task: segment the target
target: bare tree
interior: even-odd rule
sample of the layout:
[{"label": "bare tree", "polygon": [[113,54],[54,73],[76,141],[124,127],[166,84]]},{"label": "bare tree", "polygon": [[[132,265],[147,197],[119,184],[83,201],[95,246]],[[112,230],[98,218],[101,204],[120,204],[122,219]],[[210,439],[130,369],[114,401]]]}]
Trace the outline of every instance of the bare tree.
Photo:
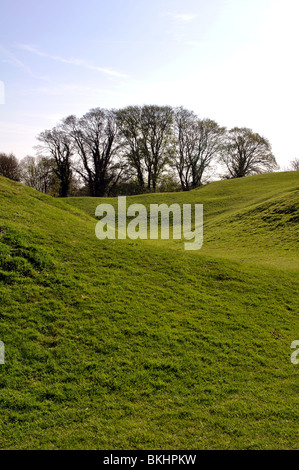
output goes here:
[{"label": "bare tree", "polygon": [[167,165],[170,161],[172,136],[173,109],[169,106],[146,105],[142,107],[141,114],[141,133],[140,144],[145,166],[147,173],[147,183],[148,189],[156,190],[157,180]]},{"label": "bare tree", "polygon": [[173,164],[177,171],[183,191],[191,190],[191,171],[192,151],[194,147],[190,132],[193,129],[196,118],[194,113],[182,107],[175,109],[174,120],[174,141]]},{"label": "bare tree", "polygon": [[79,174],[89,189],[91,196],[99,197],[106,196],[114,185],[116,184],[121,176],[124,166],[121,160],[122,155],[121,151],[123,144],[119,130],[116,124],[116,114],[114,110],[108,110],[100,108],[96,108],[91,110],[80,119],[74,116],[70,116],[64,120],[63,127],[74,142],[76,150],[79,160],[74,167],[76,172]]},{"label": "bare tree", "polygon": [[21,175],[21,182],[25,184],[25,185],[35,189],[39,191],[41,191],[40,179],[37,165],[36,158],[32,156],[27,156],[20,161]]},{"label": "bare tree", "polygon": [[226,177],[233,178],[243,177],[248,175],[257,174],[273,170],[278,166],[271,150],[271,146],[268,140],[258,134],[247,128],[239,128],[235,127],[228,132],[226,142],[222,150],[221,160],[228,170]]},{"label": "bare tree", "polygon": [[117,112],[118,122],[120,130],[125,142],[125,150],[124,154],[130,166],[134,171],[141,188],[147,188],[155,191],[158,179],[169,161],[171,146],[172,133],[173,111],[170,106],[145,105],[143,106],[129,106]]},{"label": "bare tree", "polygon": [[45,157],[39,156],[37,158],[30,156],[28,156],[20,161],[21,182],[28,186],[41,192],[53,195],[57,195],[56,189],[59,185],[57,178],[54,171],[55,165],[54,159],[50,159]]},{"label": "bare tree", "polygon": [[0,153],[0,175],[15,181],[20,181],[20,170],[18,161],[16,157],[12,154],[10,154]]},{"label": "bare tree", "polygon": [[175,110],[174,127],[174,139],[175,149],[173,155],[173,163],[177,170],[183,190],[188,190],[201,186],[204,173],[214,160],[218,156],[223,144],[223,139],[226,129],[218,125],[215,121],[208,119],[200,119],[191,111],[180,107]]},{"label": "bare tree", "polygon": [[41,144],[38,146],[38,150],[43,154],[55,161],[54,171],[60,183],[59,190],[59,197],[67,197],[70,190],[72,176],[71,163],[71,158],[73,154],[73,142],[62,126],[59,127],[55,127],[51,130],[47,130],[39,134],[38,139]]},{"label": "bare tree", "polygon": [[294,171],[299,171],[299,158],[295,158],[292,162],[291,160],[291,169]]},{"label": "bare tree", "polygon": [[145,176],[144,178],[145,170],[144,155],[142,151],[141,130],[141,122],[142,108],[139,106],[129,106],[125,108],[117,111],[117,123],[119,127],[125,143],[124,150],[124,155],[137,178],[138,183],[141,189],[144,189],[145,185]]}]

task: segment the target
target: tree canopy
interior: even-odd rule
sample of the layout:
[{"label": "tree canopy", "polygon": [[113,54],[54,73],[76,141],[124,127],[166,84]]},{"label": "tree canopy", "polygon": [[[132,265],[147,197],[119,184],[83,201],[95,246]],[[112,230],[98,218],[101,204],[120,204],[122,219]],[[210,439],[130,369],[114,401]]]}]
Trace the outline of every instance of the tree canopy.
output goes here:
[{"label": "tree canopy", "polygon": [[241,128],[235,127],[228,132],[226,136],[226,141],[223,146],[221,159],[225,166],[228,172],[226,177],[233,178],[237,178],[273,170],[277,166],[275,158],[272,152],[270,143],[267,139],[247,128]]},{"label": "tree canopy", "polygon": [[[229,130],[208,118],[201,119],[192,111],[182,107],[144,105],[142,106],[127,106],[121,109],[92,108],[81,117],[70,115],[53,128],[46,130],[38,135],[38,160],[34,165],[30,158],[22,162],[23,172],[22,181],[34,187],[53,191],[62,197],[68,196],[75,187],[83,195],[99,197],[120,194],[135,194],[149,191],[182,189],[186,191],[200,187],[222,166],[225,170],[225,178],[238,178],[250,175],[274,170],[277,166],[269,140],[248,128],[235,127]],[[0,173],[16,179],[21,177],[15,157],[0,154]]]}]

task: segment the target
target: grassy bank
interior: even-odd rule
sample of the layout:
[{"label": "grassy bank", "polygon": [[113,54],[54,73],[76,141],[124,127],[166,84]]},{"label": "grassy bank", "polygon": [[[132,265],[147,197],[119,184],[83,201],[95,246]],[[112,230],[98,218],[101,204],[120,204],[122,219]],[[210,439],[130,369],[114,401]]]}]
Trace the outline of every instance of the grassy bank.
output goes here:
[{"label": "grassy bank", "polygon": [[[0,448],[8,449],[289,449],[298,447],[298,367],[290,362],[290,343],[299,337],[299,249],[299,178],[296,172],[264,175],[231,181],[216,182],[189,193],[155,194],[128,198],[128,203],[204,203],[204,246],[199,252],[184,252],[182,241],[98,240],[95,236],[95,207],[102,201],[90,198],[54,199],[0,177],[0,339],[5,343],[6,361],[0,368]],[[117,205],[117,199],[104,201]]]}]

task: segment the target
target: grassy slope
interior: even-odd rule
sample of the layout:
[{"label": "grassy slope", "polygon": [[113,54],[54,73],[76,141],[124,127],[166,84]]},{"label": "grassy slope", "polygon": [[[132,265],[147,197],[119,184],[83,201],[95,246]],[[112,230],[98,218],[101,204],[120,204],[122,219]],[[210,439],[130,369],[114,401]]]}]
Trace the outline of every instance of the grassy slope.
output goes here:
[{"label": "grassy slope", "polygon": [[[187,193],[167,193],[128,197],[127,205],[137,202],[144,204],[148,209],[151,203],[161,204],[166,203],[192,204],[199,203],[204,204],[204,244],[202,249],[196,253],[200,255],[205,254],[215,257],[221,257],[261,264],[274,265],[278,267],[298,268],[298,258],[294,256],[298,248],[299,232],[299,172],[294,172],[268,174],[242,179],[214,182],[198,190],[191,191]],[[93,218],[96,206],[104,201],[98,198],[70,198],[65,201],[82,210]],[[178,250],[184,250],[182,241],[161,241],[157,243]],[[117,208],[117,198],[109,198],[104,200]]]},{"label": "grassy slope", "polygon": [[197,253],[182,251],[181,242],[162,243],[122,241],[100,241],[95,238],[93,213],[98,201],[89,199],[55,200],[0,177],[0,338],[6,345],[6,364],[0,366],[0,447],[8,449],[75,449],[84,448],[129,449],[296,448],[298,441],[298,367],[290,363],[290,343],[299,337],[299,320],[298,197],[299,179],[295,172],[214,183],[198,191],[183,194],[151,195],[128,199],[144,203],[161,202],[204,203],[205,223],[204,248]]}]

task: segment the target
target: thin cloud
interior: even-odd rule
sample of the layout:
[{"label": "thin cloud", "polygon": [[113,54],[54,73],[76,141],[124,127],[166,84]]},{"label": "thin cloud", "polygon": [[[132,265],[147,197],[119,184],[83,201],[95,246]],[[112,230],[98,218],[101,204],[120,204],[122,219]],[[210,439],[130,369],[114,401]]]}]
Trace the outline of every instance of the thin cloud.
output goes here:
[{"label": "thin cloud", "polygon": [[48,77],[43,76],[39,76],[35,74],[34,73],[29,67],[20,60],[12,53],[7,49],[4,46],[0,45],[0,54],[4,57],[3,61],[7,63],[11,64],[17,67],[25,72],[31,76],[32,78],[45,80],[49,80]]},{"label": "thin cloud", "polygon": [[77,84],[59,84],[52,86],[38,87],[23,89],[23,95],[34,95],[39,94],[41,95],[71,97],[71,96],[78,97],[91,97],[89,96],[99,97],[106,96],[110,94],[117,96],[122,96],[123,94],[114,90],[105,89],[92,87],[88,87]]},{"label": "thin cloud", "polygon": [[183,12],[173,11],[171,12],[166,12],[161,15],[167,17],[169,25],[168,32],[175,42],[182,44],[186,46],[198,46],[199,44],[193,39],[189,37],[190,31],[190,26],[193,21],[199,16],[191,12]]},{"label": "thin cloud", "polygon": [[24,95],[36,94],[40,94],[53,96],[82,95],[89,93],[98,93],[98,94],[106,92],[100,89],[82,86],[74,84],[57,84],[57,85],[41,87],[28,88],[23,90]]},{"label": "thin cloud", "polygon": [[21,113],[20,116],[23,117],[33,119],[44,120],[50,122],[56,123],[58,122],[64,117],[63,114],[45,113],[29,113],[25,112],[27,113]]},{"label": "thin cloud", "polygon": [[62,63],[73,65],[103,73],[107,75],[122,78],[126,78],[129,76],[110,69],[100,67],[90,64],[84,60],[80,59],[70,59],[64,58],[60,56],[52,55],[41,51],[34,47],[24,44],[18,45],[18,48],[30,52],[38,56],[43,57]]},{"label": "thin cloud", "polygon": [[33,133],[36,134],[39,129],[39,125],[20,124],[13,122],[0,121],[1,135],[9,134],[17,136],[18,135],[23,135],[28,136]]},{"label": "thin cloud", "polygon": [[173,19],[179,22],[188,23],[194,20],[197,16],[198,15],[190,14],[174,14],[173,17]]},{"label": "thin cloud", "polygon": [[184,24],[189,23],[196,19],[198,15],[191,13],[182,13],[172,12],[168,12],[164,14],[164,16],[168,16],[172,18],[173,22],[177,24]]}]

